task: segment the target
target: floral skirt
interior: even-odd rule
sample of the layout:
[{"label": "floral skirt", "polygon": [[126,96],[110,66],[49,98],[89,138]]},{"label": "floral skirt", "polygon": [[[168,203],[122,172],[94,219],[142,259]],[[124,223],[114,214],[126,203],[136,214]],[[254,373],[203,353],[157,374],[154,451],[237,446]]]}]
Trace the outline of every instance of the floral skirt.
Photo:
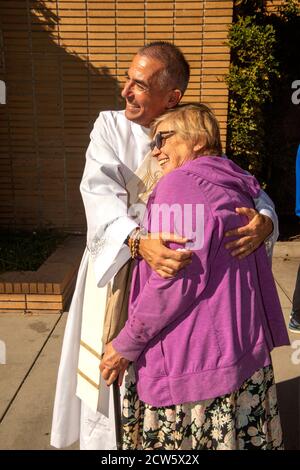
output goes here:
[{"label": "floral skirt", "polygon": [[283,450],[282,432],[278,409],[273,369],[270,365],[256,371],[237,391],[212,399],[196,402],[164,407],[154,407],[140,401],[137,395],[133,370],[129,371],[126,381],[126,390],[123,405],[123,449],[151,450],[155,449],[178,450]]}]

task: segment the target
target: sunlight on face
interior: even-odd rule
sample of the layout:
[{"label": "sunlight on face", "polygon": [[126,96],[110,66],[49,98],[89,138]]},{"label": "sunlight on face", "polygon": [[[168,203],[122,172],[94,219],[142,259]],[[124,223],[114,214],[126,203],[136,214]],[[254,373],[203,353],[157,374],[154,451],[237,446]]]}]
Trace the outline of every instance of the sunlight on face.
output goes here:
[{"label": "sunlight on face", "polygon": [[156,76],[163,70],[164,65],[159,61],[150,57],[144,56],[137,54],[134,58],[127,73],[126,82],[122,91],[122,96],[126,101],[125,116],[130,120],[147,128],[153,120],[164,112],[167,108],[172,91],[167,89],[162,89],[158,84]]},{"label": "sunlight on face", "polygon": [[172,123],[167,123],[161,122],[156,129],[156,134],[161,133],[161,148],[154,147],[152,154],[155,159],[156,157],[164,175],[175,169],[181,166],[188,161],[195,158],[195,149],[192,143],[187,140],[185,140],[175,131],[173,131]]}]

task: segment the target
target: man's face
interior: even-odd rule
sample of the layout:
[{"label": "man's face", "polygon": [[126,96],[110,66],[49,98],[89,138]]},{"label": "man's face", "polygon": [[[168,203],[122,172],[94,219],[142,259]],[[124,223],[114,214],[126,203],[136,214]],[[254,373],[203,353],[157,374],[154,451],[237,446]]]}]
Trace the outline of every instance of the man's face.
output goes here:
[{"label": "man's face", "polygon": [[145,127],[149,127],[152,121],[167,109],[175,105],[172,100],[173,90],[166,88],[168,87],[161,88],[158,83],[158,76],[165,66],[161,62],[155,59],[137,54],[134,58],[128,71],[127,80],[122,92],[122,97],[126,99],[125,116],[130,120]]}]

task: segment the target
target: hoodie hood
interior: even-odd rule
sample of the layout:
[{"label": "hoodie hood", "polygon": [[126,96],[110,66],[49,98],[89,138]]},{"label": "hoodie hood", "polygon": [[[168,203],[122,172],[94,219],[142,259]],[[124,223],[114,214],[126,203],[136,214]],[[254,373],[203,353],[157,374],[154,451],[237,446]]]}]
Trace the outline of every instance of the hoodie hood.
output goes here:
[{"label": "hoodie hood", "polygon": [[261,189],[257,179],[248,173],[233,162],[225,157],[213,156],[200,156],[195,159],[188,162],[179,168],[198,174],[202,178],[212,183],[220,186],[238,191],[251,196],[253,198],[257,198]]}]

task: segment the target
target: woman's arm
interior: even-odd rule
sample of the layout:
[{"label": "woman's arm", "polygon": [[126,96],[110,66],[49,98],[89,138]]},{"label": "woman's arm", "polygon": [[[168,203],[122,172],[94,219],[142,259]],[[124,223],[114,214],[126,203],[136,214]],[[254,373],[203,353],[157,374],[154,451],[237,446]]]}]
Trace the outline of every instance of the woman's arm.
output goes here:
[{"label": "woman's arm", "polygon": [[[149,215],[149,222],[151,226],[151,232],[163,232],[169,220],[170,231],[175,230],[178,235],[191,237],[193,230],[195,234],[192,262],[172,278],[164,279],[154,271],[140,294],[138,301],[130,313],[129,319],[117,338],[113,340],[112,345],[118,353],[127,359],[132,361],[136,360],[150,340],[169,324],[189,313],[189,309],[206,287],[209,274],[209,267],[208,260],[217,249],[220,232],[217,222],[211,214],[209,205],[195,180],[182,171],[173,171],[159,183]],[[175,249],[181,246],[172,242],[171,248]]]}]

